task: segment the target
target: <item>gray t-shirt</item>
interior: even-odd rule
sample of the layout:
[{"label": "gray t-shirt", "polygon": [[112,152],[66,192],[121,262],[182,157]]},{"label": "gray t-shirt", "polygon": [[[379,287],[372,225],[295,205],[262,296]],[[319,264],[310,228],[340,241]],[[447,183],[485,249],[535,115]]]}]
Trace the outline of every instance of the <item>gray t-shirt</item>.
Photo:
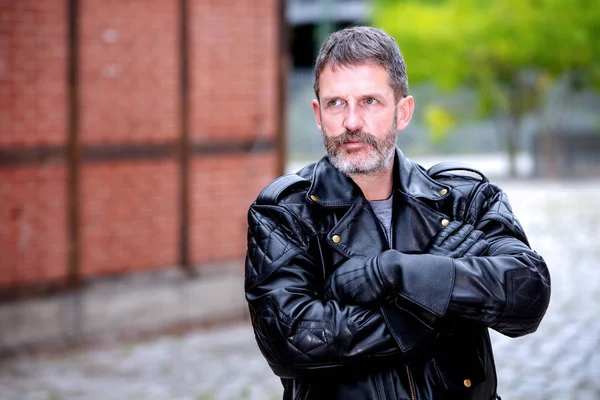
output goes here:
[{"label": "gray t-shirt", "polygon": [[391,196],[387,199],[383,200],[369,201],[372,208],[383,228],[389,245],[391,246],[392,230],[391,231],[392,221],[393,195]]}]

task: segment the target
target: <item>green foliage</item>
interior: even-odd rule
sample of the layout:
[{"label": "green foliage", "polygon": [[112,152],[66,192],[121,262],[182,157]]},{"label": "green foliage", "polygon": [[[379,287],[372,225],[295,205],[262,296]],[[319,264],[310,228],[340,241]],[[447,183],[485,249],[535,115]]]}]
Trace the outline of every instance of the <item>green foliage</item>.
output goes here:
[{"label": "green foliage", "polygon": [[467,83],[478,91],[481,113],[504,112],[518,119],[526,112],[536,108],[540,97],[555,78],[571,71],[576,78],[573,82],[583,86],[600,87],[600,2],[592,0],[462,0],[375,0],[374,24],[382,28],[396,38],[407,61],[410,82],[433,81],[441,88],[454,89]]},{"label": "green foliage", "polygon": [[442,107],[435,105],[430,105],[425,108],[424,119],[426,124],[431,134],[431,139],[434,144],[442,143],[446,139],[449,132],[455,123],[454,117]]}]

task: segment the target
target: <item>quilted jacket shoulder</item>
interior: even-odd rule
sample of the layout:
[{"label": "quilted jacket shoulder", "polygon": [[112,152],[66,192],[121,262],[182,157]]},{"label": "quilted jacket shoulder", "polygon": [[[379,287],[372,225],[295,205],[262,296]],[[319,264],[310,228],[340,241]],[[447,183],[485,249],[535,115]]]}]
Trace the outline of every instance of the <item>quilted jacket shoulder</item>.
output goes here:
[{"label": "quilted jacket shoulder", "polygon": [[278,178],[263,189],[248,211],[248,251],[246,259],[246,274],[245,285],[247,289],[255,286],[268,277],[282,265],[301,252],[307,250],[308,246],[307,237],[309,228],[301,223],[297,215],[298,206],[304,206],[304,196],[311,182],[297,174],[288,174]]}]

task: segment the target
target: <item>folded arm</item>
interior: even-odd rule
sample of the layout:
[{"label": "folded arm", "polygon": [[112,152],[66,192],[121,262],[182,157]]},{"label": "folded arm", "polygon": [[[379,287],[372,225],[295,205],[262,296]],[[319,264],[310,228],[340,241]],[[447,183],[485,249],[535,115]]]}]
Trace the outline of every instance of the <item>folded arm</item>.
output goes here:
[{"label": "folded arm", "polygon": [[[483,234],[489,247],[480,254],[466,252],[462,254],[442,249],[429,249],[432,254],[406,254],[393,250],[389,250],[374,258],[362,259],[352,259],[336,270],[330,281],[332,298],[343,298],[350,303],[361,304],[398,295],[397,303],[420,307],[433,320],[443,319],[449,321],[469,321],[485,325],[509,336],[520,336],[535,331],[544,315],[550,299],[550,277],[544,260],[528,246],[526,237],[514,216],[503,193],[499,190],[489,202],[489,208],[479,219],[476,226]],[[343,285],[353,273],[360,273],[366,276],[366,287],[373,288],[374,295],[365,300],[365,291]]]},{"label": "folded arm", "polygon": [[398,345],[390,333],[380,309],[356,305],[344,305],[334,300],[324,300],[322,292],[324,277],[320,264],[308,252],[310,235],[285,208],[278,206],[261,206],[253,205],[249,212],[248,252],[246,262],[246,298],[249,304],[253,327],[258,345],[274,372],[280,377],[291,378],[317,371],[343,366],[356,360],[399,353]]}]

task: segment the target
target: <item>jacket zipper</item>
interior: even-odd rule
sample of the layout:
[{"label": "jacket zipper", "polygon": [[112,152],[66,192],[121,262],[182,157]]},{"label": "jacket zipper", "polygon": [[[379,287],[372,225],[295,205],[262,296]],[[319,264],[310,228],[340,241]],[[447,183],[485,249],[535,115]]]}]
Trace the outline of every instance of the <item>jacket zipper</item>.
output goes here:
[{"label": "jacket zipper", "polygon": [[375,385],[378,399],[385,399],[386,397],[384,395],[382,387],[383,387],[383,382],[382,378],[378,373],[375,378]]},{"label": "jacket zipper", "polygon": [[[494,366],[496,365],[491,341],[489,334],[489,332],[487,329],[481,333],[483,336],[484,341],[489,349],[488,353],[491,361],[491,365]],[[496,381],[494,387],[494,391],[496,397],[501,400],[497,393],[498,388],[497,373],[494,368],[494,373],[496,376]]]},{"label": "jacket zipper", "polygon": [[414,390],[413,382],[409,366],[408,364],[405,364],[406,371],[409,384],[409,388],[410,392],[411,400],[416,400],[416,398]]},{"label": "jacket zipper", "polygon": [[323,275],[324,282],[326,280],[327,276],[326,272],[325,261],[323,255],[322,247],[321,246],[320,239],[319,235],[316,235],[317,243],[318,246],[321,263],[321,264]]}]

